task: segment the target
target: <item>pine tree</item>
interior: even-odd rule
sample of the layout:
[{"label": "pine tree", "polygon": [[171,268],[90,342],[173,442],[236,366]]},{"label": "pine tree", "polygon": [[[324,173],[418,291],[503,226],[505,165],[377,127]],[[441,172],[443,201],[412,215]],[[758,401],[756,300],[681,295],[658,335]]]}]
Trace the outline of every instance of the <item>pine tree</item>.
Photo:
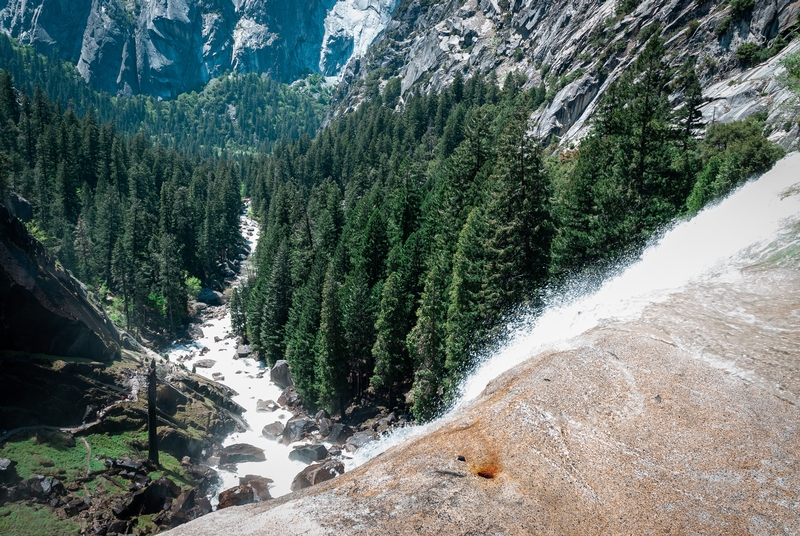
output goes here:
[{"label": "pine tree", "polygon": [[261,334],[261,348],[267,362],[272,365],[278,360],[284,358],[285,350],[285,326],[288,319],[292,298],[292,289],[289,265],[289,253],[286,239],[281,244],[274,258],[272,268],[266,288],[266,294],[263,306],[263,310]]},{"label": "pine tree", "polygon": [[332,413],[338,410],[344,414],[346,400],[348,396],[348,361],[346,351],[346,344],[343,337],[342,314],[339,293],[342,283],[341,266],[343,262],[343,251],[339,250],[328,268],[323,289],[319,329],[315,345],[316,366],[315,373],[317,380],[318,404]]}]

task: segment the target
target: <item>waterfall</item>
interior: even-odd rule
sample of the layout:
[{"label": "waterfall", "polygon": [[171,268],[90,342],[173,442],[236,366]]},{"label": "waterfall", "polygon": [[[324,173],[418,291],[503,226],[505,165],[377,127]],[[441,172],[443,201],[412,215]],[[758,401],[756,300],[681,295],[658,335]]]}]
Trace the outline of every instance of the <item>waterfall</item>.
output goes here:
[{"label": "waterfall", "polygon": [[584,286],[577,283],[551,299],[541,314],[521,322],[507,344],[477,367],[461,387],[460,394],[452,409],[439,419],[426,425],[399,430],[380,441],[362,448],[350,463],[349,469],[361,464],[392,446],[416,436],[422,435],[448,421],[463,408],[474,402],[490,381],[524,361],[545,350],[566,350],[572,348],[581,334],[595,327],[638,319],[649,305],[661,303],[687,287],[727,277],[757,260],[775,254],[776,249],[792,247],[799,250],[797,225],[800,221],[800,154],[795,153],[778,162],[773,169],[761,177],[746,184],[718,203],[706,208],[691,219],[677,222],[644,250],[639,259],[612,272],[596,290],[580,293]]}]

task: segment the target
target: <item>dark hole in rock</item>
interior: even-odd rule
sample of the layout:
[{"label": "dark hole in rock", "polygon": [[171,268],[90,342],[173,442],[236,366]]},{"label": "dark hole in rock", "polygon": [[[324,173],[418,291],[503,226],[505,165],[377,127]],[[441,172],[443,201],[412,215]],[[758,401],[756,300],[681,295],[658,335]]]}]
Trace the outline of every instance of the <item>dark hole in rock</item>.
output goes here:
[{"label": "dark hole in rock", "polygon": [[461,462],[466,462],[466,458],[463,456],[459,456],[458,455],[457,460]]}]

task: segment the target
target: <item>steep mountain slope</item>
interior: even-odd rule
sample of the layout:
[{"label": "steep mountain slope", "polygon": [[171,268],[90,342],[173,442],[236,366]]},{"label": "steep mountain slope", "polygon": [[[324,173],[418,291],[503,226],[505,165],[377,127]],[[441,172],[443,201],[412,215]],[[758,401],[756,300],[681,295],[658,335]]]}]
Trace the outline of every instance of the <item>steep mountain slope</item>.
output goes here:
[{"label": "steep mountain slope", "polygon": [[75,2],[57,2],[6,0],[0,4],[0,30],[27,44],[34,44],[46,55],[54,50],[76,64],[82,76],[96,88],[123,94],[146,93],[167,98],[176,96],[228,71],[264,73],[279,81],[292,81],[307,73],[321,72],[330,76],[336,75],[353,54],[360,55],[388,21],[397,0],[313,0],[306,2],[287,0],[127,0],[79,0]]},{"label": "steep mountain slope", "polygon": [[791,38],[791,31],[797,25],[800,2],[786,0],[774,1],[695,2],[686,0],[619,1],[615,0],[558,0],[550,3],[531,0],[458,0],[439,2],[408,0],[401,3],[384,34],[377,39],[368,55],[361,62],[355,61],[344,77],[353,86],[342,109],[354,106],[366,95],[360,80],[400,76],[404,95],[411,87],[434,92],[450,84],[459,72],[466,78],[478,74],[497,77],[502,82],[509,72],[524,76],[524,89],[545,85],[547,102],[534,115],[538,135],[572,139],[581,136],[587,119],[610,84],[627,68],[649,36],[660,31],[667,41],[667,47],[675,65],[694,55],[707,101],[703,111],[707,121],[741,119],[785,100],[787,96],[773,80],[779,69],[777,58],[768,62],[765,69],[752,69],[759,63],[779,53]]}]

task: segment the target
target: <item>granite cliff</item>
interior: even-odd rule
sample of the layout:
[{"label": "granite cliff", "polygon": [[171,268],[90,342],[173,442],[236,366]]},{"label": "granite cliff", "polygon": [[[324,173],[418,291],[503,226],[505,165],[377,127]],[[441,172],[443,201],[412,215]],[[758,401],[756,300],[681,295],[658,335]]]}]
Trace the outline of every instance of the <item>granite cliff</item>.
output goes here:
[{"label": "granite cliff", "polygon": [[84,0],[55,2],[7,0],[0,3],[0,30],[49,55],[54,51],[75,64],[83,78],[94,87],[116,94],[147,93],[167,99],[191,90],[228,71],[255,72],[289,82],[312,72],[336,76],[352,55],[360,55],[388,21],[397,0],[311,0],[307,2],[283,0]]},{"label": "granite cliff", "polygon": [[[391,21],[363,59],[354,59],[344,75],[346,90],[342,92],[342,112],[353,108],[368,94],[366,80],[379,74],[384,82],[395,75],[400,78],[403,95],[410,90],[437,91],[451,84],[458,73],[466,78],[477,74],[495,77],[502,83],[509,73],[524,75],[524,90],[544,84],[548,100],[532,115],[538,136],[557,136],[564,142],[579,139],[586,130],[586,123],[606,89],[630,65],[649,36],[660,31],[675,67],[692,55],[705,93],[704,116],[706,122],[738,120],[755,113],[769,112],[771,122],[783,124],[781,105],[790,97],[775,80],[781,69],[779,62],[783,54],[798,50],[797,40],[791,43],[800,13],[800,2],[788,0],[737,2],[673,0],[620,1],[614,0],[556,0],[548,3],[535,0],[458,0],[450,2],[406,0],[398,6]],[[797,126],[791,131],[774,132],[773,139],[789,146],[797,136]],[[673,95],[678,105],[682,95]]]}]

